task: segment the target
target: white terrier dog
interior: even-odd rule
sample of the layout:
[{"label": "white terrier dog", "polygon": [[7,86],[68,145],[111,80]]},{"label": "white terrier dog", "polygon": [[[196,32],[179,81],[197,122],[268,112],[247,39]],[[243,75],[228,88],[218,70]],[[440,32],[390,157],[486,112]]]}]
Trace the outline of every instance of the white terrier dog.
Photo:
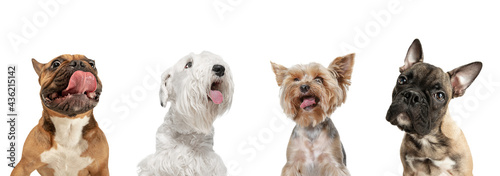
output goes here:
[{"label": "white terrier dog", "polygon": [[226,176],[226,168],[222,160],[213,150],[213,138],[214,132],[212,124],[217,117],[221,115],[229,109],[231,105],[234,88],[232,77],[229,67],[220,57],[212,53],[205,51],[198,55],[192,53],[184,57],[173,66],[165,71],[162,75],[162,83],[160,89],[160,96],[161,106],[166,107],[166,102],[171,102],[170,108],[164,119],[164,123],[158,128],[156,136],[156,152],[142,160],[139,164],[139,175],[144,176]]}]

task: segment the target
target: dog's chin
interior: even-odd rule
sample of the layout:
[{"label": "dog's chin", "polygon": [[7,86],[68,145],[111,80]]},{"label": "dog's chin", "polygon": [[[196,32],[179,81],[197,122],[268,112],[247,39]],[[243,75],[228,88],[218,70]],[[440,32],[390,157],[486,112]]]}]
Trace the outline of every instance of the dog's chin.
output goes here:
[{"label": "dog's chin", "polygon": [[76,94],[65,94],[60,91],[53,91],[46,93],[42,93],[41,96],[43,104],[48,108],[62,114],[70,116],[74,116],[88,111],[94,108],[98,104],[101,91],[97,90],[93,92],[87,92]]},{"label": "dog's chin", "polygon": [[416,134],[416,132],[413,128],[413,127],[412,123],[408,114],[404,112],[400,112],[402,113],[395,113],[394,117],[388,118],[391,120],[388,120],[391,124],[397,127],[402,131],[403,131],[410,134]]},{"label": "dog's chin", "polygon": [[326,113],[322,108],[320,104],[321,102],[320,98],[317,97],[313,95],[307,95],[299,97],[298,96],[297,100],[295,104],[296,114],[293,115],[293,120],[299,125],[305,127],[310,126],[314,126],[322,122],[326,119]]},{"label": "dog's chin", "polygon": [[415,132],[416,131],[412,130],[410,126],[404,125],[396,125],[398,128],[399,129],[402,131],[406,132],[407,133],[414,134]]}]

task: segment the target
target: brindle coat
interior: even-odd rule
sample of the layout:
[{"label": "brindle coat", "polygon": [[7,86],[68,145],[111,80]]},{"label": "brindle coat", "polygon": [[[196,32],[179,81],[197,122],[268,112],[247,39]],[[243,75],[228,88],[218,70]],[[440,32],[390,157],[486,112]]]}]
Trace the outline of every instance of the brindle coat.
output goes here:
[{"label": "brindle coat", "polygon": [[387,113],[386,120],[406,132],[401,146],[400,153],[401,161],[404,168],[403,176],[421,176],[428,175],[433,176],[450,175],[471,176],[473,166],[471,153],[464,135],[460,128],[457,126],[450,116],[448,110],[448,105],[452,98],[459,97],[463,95],[467,87],[472,83],[479,73],[482,67],[481,62],[474,62],[457,68],[449,72],[444,72],[439,68],[427,63],[423,63],[423,54],[421,45],[419,40],[415,39],[408,51],[405,61],[405,65],[400,68],[401,73],[392,94],[392,103]]}]

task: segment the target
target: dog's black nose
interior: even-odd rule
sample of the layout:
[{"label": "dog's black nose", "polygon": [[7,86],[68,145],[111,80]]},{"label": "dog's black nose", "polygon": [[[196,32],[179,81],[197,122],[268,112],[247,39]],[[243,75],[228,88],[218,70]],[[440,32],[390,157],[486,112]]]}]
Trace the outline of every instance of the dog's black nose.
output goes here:
[{"label": "dog's black nose", "polygon": [[415,104],[420,102],[421,100],[421,96],[416,92],[407,92],[403,93],[404,98],[405,96],[405,101],[406,103],[414,105]]},{"label": "dog's black nose", "polygon": [[85,63],[84,65],[83,61],[79,60],[72,60],[69,64],[69,66],[74,67],[72,68],[78,69],[85,68]]},{"label": "dog's black nose", "polygon": [[302,85],[300,87],[300,91],[303,93],[309,92],[307,91],[311,88],[310,87],[309,85]]},{"label": "dog's black nose", "polygon": [[212,71],[214,71],[216,75],[220,77],[224,76],[225,68],[224,66],[220,65],[216,64],[218,65],[214,65],[212,69]]}]

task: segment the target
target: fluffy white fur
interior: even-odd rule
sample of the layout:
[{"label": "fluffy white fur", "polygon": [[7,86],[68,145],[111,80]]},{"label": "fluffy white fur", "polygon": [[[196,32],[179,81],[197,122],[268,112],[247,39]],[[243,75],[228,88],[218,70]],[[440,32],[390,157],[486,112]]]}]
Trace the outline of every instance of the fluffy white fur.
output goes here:
[{"label": "fluffy white fur", "polygon": [[[158,128],[156,136],[156,152],[150,155],[140,162],[138,166],[138,173],[142,176],[217,176],[227,175],[226,168],[222,160],[213,150],[213,123],[216,118],[221,115],[229,109],[231,105],[234,88],[232,77],[229,67],[219,56],[206,51],[197,55],[192,53],[184,57],[173,66],[165,71],[162,75],[162,83],[160,89],[160,96],[161,106],[166,107],[167,101],[171,103],[170,108],[164,119],[164,123]],[[223,102],[217,105],[208,99],[209,92],[213,82],[220,82],[218,89],[222,94],[224,98]],[[222,77],[216,76],[212,69],[215,64],[221,65],[225,67],[225,73]],[[192,67],[184,68],[188,62],[192,62]]]}]

